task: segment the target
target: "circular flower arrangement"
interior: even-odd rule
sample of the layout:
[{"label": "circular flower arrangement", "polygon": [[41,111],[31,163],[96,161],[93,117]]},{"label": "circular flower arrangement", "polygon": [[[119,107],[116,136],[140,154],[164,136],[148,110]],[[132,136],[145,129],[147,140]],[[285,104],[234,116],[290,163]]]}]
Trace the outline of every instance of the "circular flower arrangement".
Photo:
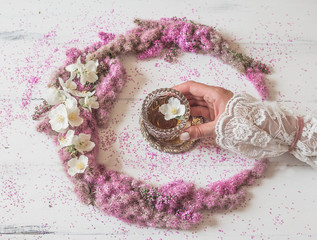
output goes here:
[{"label": "circular flower arrangement", "polygon": [[67,174],[74,185],[76,194],[83,203],[94,205],[106,213],[127,222],[145,226],[187,229],[201,221],[201,211],[207,209],[212,212],[235,208],[244,202],[246,197],[244,186],[251,185],[257,177],[261,177],[267,164],[265,160],[258,161],[251,169],[245,170],[226,180],[216,182],[205,188],[196,188],[193,183],[186,183],[181,179],[159,187],[154,187],[142,181],[134,179],[117,171],[109,170],[103,165],[97,164],[98,146],[99,142],[98,127],[104,126],[109,117],[111,107],[123,86],[126,78],[125,70],[117,56],[131,52],[135,53],[139,59],[161,56],[168,62],[172,62],[180,51],[208,54],[219,59],[243,72],[246,76],[255,86],[263,98],[267,98],[268,92],[262,76],[270,72],[265,65],[231,49],[228,44],[214,28],[194,23],[185,19],[169,18],[158,21],[135,20],[138,26],[125,34],[116,36],[112,34],[98,33],[102,41],[86,48],[82,51],[73,48],[66,52],[67,58],[65,64],[56,71],[49,84],[48,94],[43,104],[37,107],[33,116],[34,120],[41,120],[37,127],[38,131],[51,135],[59,148],[59,156]]}]

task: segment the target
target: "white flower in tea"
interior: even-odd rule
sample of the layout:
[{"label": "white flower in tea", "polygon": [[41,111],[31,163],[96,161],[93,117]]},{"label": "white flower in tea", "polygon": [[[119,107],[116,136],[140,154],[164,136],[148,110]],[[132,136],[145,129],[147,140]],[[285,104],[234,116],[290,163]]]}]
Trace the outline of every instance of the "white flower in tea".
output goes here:
[{"label": "white flower in tea", "polygon": [[164,104],[159,107],[159,112],[163,114],[165,120],[169,120],[183,116],[185,112],[185,105],[183,105],[181,104],[179,99],[178,98],[170,97],[167,104]]}]

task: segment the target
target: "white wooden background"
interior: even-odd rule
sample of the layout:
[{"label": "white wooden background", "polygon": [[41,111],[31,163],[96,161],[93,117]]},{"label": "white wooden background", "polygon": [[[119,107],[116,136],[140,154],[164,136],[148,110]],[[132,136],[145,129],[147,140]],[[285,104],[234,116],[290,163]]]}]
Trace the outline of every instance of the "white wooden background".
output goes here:
[{"label": "white wooden background", "polygon": [[[317,14],[317,2],[313,0],[269,0],[265,1],[203,0],[190,1],[152,0],[131,0],[121,1],[99,0],[87,1],[49,0],[0,0],[0,102],[0,239],[168,239],[297,239],[317,239],[317,190],[317,172],[287,154],[281,157],[272,159],[264,178],[248,189],[248,202],[235,211],[212,214],[205,213],[203,222],[196,228],[189,231],[180,231],[165,229],[144,228],[128,225],[93,208],[79,203],[60,164],[55,147],[49,138],[35,131],[35,123],[30,119],[33,110],[43,95],[50,72],[61,64],[64,58],[65,49],[76,46],[81,48],[97,40],[98,31],[121,33],[133,27],[133,18],[156,19],[163,17],[185,17],[200,23],[214,26],[241,51],[270,65],[273,73],[267,77],[272,99],[282,102],[303,115],[317,108],[317,34],[316,30]],[[236,92],[245,91],[258,96],[251,84],[233,69],[210,57],[184,53],[176,64],[169,64],[158,58],[147,61],[136,61],[134,56],[121,57],[128,74],[128,81],[113,110],[109,128],[100,130],[102,143],[99,161],[109,167],[157,185],[179,178],[194,182],[199,186],[205,186],[212,181],[228,178],[242,169],[250,167],[254,161],[223,151],[216,151],[210,140],[204,140],[191,152],[180,155],[163,154],[149,148],[138,130],[138,119],[141,103],[147,93],[159,87],[168,87],[188,80],[192,80],[225,87]],[[30,83],[33,76],[39,78],[37,84]],[[22,99],[27,100],[33,99],[23,108]]]}]

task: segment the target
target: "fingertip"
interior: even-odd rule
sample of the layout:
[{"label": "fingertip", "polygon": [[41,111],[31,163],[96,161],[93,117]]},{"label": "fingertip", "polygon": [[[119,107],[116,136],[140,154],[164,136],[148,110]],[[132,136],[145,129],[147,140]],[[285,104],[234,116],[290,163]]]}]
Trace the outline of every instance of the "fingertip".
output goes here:
[{"label": "fingertip", "polygon": [[[181,135],[183,134],[182,138],[184,139],[185,138],[187,139],[189,135],[189,139],[187,140],[192,140],[199,139],[207,137],[214,137],[215,133],[215,121],[210,121],[212,122],[205,123],[198,125],[192,126],[184,130],[184,131]],[[185,133],[186,131],[186,135]]]},{"label": "fingertip", "polygon": [[174,87],[170,87],[172,88],[183,93],[183,94],[188,92],[189,87],[194,83],[194,81],[190,81],[192,80],[186,82],[173,86]]},{"label": "fingertip", "polygon": [[184,131],[186,132],[181,133],[179,138],[181,139],[179,140],[185,141],[190,140],[190,136],[189,132],[188,132]]}]

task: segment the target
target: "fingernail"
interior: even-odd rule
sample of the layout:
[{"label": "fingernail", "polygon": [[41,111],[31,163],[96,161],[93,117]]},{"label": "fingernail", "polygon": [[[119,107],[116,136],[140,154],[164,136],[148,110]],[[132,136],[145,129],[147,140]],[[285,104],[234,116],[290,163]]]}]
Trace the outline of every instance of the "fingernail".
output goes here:
[{"label": "fingernail", "polygon": [[190,136],[188,132],[184,132],[180,135],[179,139],[180,137],[180,140],[185,141],[189,140],[190,138]]}]

